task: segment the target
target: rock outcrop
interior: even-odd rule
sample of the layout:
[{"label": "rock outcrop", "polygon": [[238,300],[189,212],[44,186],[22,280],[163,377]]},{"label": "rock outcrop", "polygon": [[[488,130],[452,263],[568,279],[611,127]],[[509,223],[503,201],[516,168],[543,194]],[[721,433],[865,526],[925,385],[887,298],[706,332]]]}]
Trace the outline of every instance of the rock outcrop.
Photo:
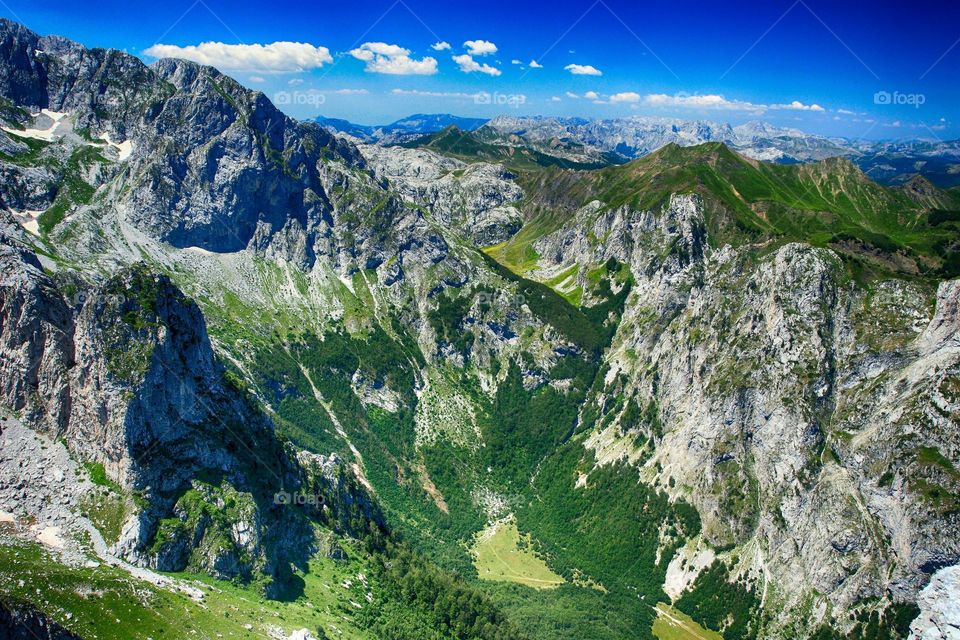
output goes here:
[{"label": "rock outcrop", "polygon": [[[133,562],[172,572],[189,567],[226,578],[267,576],[271,590],[285,590],[291,564],[304,567],[312,546],[311,521],[321,522],[346,533],[383,525],[379,512],[347,468],[334,457],[301,463],[274,435],[272,424],[240,386],[229,378],[213,354],[201,312],[166,278],[137,265],[73,298],[79,303],[72,309],[30,251],[9,239],[0,244],[0,314],[0,346],[4,370],[4,404],[20,412],[26,423],[62,440],[78,459],[102,465],[108,477],[139,498],[141,507],[126,523],[116,551]],[[317,499],[300,504],[276,499],[292,492],[309,494]],[[228,513],[222,512],[227,500],[233,506]]]},{"label": "rock outcrop", "polygon": [[[796,619],[791,609],[812,593],[824,594],[832,607],[844,610],[875,597],[910,603],[935,570],[960,560],[960,541],[955,497],[958,487],[960,352],[957,348],[957,281],[941,283],[934,307],[922,286],[896,281],[874,283],[866,290],[852,280],[835,252],[791,243],[758,258],[741,249],[707,247],[702,205],[695,196],[674,196],[661,212],[610,211],[597,202],[578,211],[570,225],[537,241],[542,279],[574,264],[596,265],[612,258],[629,265],[636,281],[610,354],[605,391],[594,400],[599,408],[621,396],[631,397],[620,418],[590,441],[602,464],[607,451],[646,461],[640,476],[697,505],[706,539],[717,548],[740,548],[737,572],[755,581],[768,602],[779,602],[769,634]],[[648,409],[644,420],[628,419],[630,405]],[[638,433],[644,436],[644,450],[634,450]]]}]

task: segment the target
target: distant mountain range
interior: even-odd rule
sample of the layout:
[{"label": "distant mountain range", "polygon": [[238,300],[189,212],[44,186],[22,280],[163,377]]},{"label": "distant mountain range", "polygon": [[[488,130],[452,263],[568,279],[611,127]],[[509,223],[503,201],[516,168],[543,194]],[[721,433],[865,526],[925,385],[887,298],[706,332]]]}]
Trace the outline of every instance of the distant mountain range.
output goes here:
[{"label": "distant mountain range", "polygon": [[315,121],[330,130],[348,134],[365,142],[380,142],[393,143],[400,142],[426,134],[436,133],[452,125],[464,131],[473,131],[488,123],[487,119],[461,117],[448,114],[415,114],[386,125],[363,125],[355,124],[344,119],[317,117]]},{"label": "distant mountain range", "polygon": [[448,114],[417,114],[387,125],[377,126],[357,125],[341,119],[318,118],[317,122],[331,130],[348,134],[364,142],[383,144],[408,144],[425,135],[435,134],[452,125],[464,132],[472,132],[477,141],[496,146],[521,148],[568,162],[573,166],[621,163],[644,156],[671,143],[688,146],[717,141],[752,159],[787,164],[817,161],[832,157],[847,157],[880,184],[902,184],[919,174],[942,187],[960,186],[960,141],[933,142],[920,140],[900,142],[857,141],[838,137],[827,137],[755,121],[736,126],[708,121],[636,116],[614,119],[603,119],[499,116],[491,120],[458,117]]}]

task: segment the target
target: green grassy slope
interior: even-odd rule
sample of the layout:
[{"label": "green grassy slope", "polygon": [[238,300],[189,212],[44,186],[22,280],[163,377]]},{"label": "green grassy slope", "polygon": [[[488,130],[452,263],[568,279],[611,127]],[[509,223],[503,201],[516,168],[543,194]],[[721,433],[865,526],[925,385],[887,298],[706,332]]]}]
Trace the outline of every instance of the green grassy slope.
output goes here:
[{"label": "green grassy slope", "polygon": [[468,162],[486,162],[501,163],[514,170],[533,170],[544,167],[561,167],[571,169],[592,169],[605,165],[601,163],[596,164],[573,162],[529,148],[499,145],[484,141],[473,133],[463,131],[451,124],[441,131],[398,145],[408,148],[424,148]]},{"label": "green grassy slope", "polygon": [[576,208],[596,199],[612,209],[626,204],[635,209],[660,209],[673,193],[698,193],[704,200],[711,242],[738,245],[797,241],[832,247],[854,260],[870,260],[874,269],[896,274],[940,278],[960,275],[960,261],[956,257],[960,243],[960,194],[956,189],[943,191],[919,179],[895,189],[875,184],[846,159],[831,159],[812,164],[782,165],[757,162],[738,155],[720,143],[707,143],[690,148],[670,144],[653,154],[627,164],[578,173],[551,168],[527,179],[526,188],[531,195],[526,226],[512,239],[489,253],[511,268],[523,270],[537,258],[531,246],[536,239],[563,226]]}]

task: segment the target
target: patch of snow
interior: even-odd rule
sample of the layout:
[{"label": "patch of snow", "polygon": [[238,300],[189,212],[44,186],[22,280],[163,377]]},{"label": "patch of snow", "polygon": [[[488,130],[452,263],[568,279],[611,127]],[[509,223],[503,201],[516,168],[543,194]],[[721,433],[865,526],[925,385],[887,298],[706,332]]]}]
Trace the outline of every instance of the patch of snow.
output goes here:
[{"label": "patch of snow", "polygon": [[42,528],[37,528],[36,531],[38,541],[45,545],[53,548],[60,549],[64,547],[64,539],[60,536],[61,530],[59,526],[49,526]]},{"label": "patch of snow", "polygon": [[214,253],[208,250],[199,247],[193,246],[185,247],[184,250],[189,252],[194,253],[201,255],[208,256],[214,255]]},{"label": "patch of snow", "polygon": [[9,211],[14,218],[24,229],[34,235],[39,235],[38,223],[37,219],[42,212],[39,210],[25,210],[20,212],[9,210]]},{"label": "patch of snow", "polygon": [[56,139],[55,137],[62,120],[69,115],[65,112],[56,112],[46,109],[42,109],[40,113],[34,117],[38,119],[43,118],[50,121],[50,124],[44,128],[29,128],[22,130],[18,130],[13,128],[1,127],[3,131],[14,134],[18,136],[50,142]]},{"label": "patch of snow", "polygon": [[105,142],[116,149],[118,154],[118,160],[122,162],[128,159],[132,153],[133,149],[133,145],[131,141],[127,140],[119,143],[111,141],[110,137],[108,133],[104,133],[98,137]]}]

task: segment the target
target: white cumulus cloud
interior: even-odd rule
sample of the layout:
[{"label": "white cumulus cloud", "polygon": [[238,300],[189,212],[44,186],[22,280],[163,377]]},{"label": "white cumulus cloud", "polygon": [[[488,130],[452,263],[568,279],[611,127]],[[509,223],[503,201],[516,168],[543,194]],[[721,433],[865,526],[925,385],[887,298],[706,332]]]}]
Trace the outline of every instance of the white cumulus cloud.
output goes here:
[{"label": "white cumulus cloud", "polygon": [[600,96],[597,92],[593,91],[586,91],[583,96],[585,99],[594,100],[599,100]]},{"label": "white cumulus cloud", "polygon": [[552,96],[550,99],[551,102],[561,102],[562,100],[562,98],[558,96]]},{"label": "white cumulus cloud", "polygon": [[567,91],[565,94],[568,97],[572,99],[578,99],[581,97],[580,96],[572,92]]},{"label": "white cumulus cloud", "polygon": [[610,103],[636,103],[640,102],[642,98],[641,95],[635,92],[622,92],[611,95],[609,99]]},{"label": "white cumulus cloud", "polygon": [[365,70],[369,72],[396,75],[431,75],[437,73],[437,62],[435,58],[427,56],[419,60],[410,57],[411,51],[398,45],[389,44],[381,42],[367,42],[349,52],[354,58],[366,62]]},{"label": "white cumulus cloud", "polygon": [[469,40],[464,42],[464,46],[467,50],[467,53],[472,56],[481,56],[490,55],[496,53],[498,50],[497,46],[492,42],[484,40]]},{"label": "white cumulus cloud", "polygon": [[822,112],[826,110],[823,107],[817,104],[813,104],[807,105],[799,101],[795,100],[786,104],[778,104],[770,105],[769,108],[774,109],[794,110],[807,111]]},{"label": "white cumulus cloud", "polygon": [[569,64],[563,68],[575,75],[580,75],[601,76],[603,72],[591,65]]},{"label": "white cumulus cloud", "polygon": [[543,65],[539,63],[535,60],[531,60],[529,64],[529,67],[535,69],[543,68]]},{"label": "white cumulus cloud", "polygon": [[487,64],[482,64],[475,61],[471,55],[466,54],[451,57],[457,63],[461,71],[465,73],[480,72],[492,76],[500,76],[502,71]]},{"label": "white cumulus cloud", "polygon": [[439,41],[430,46],[432,49],[436,51],[448,50],[451,49],[451,45],[445,41]]},{"label": "white cumulus cloud", "polygon": [[518,65],[522,64],[522,61],[518,59],[512,59],[510,63],[514,65]]},{"label": "white cumulus cloud", "polygon": [[211,66],[227,71],[253,71],[267,73],[295,72],[319,68],[333,60],[327,48],[304,43],[282,41],[269,44],[228,44],[210,41],[196,45],[182,46],[162,44],[154,45],[144,51],[147,56],[158,58],[180,58]]}]

